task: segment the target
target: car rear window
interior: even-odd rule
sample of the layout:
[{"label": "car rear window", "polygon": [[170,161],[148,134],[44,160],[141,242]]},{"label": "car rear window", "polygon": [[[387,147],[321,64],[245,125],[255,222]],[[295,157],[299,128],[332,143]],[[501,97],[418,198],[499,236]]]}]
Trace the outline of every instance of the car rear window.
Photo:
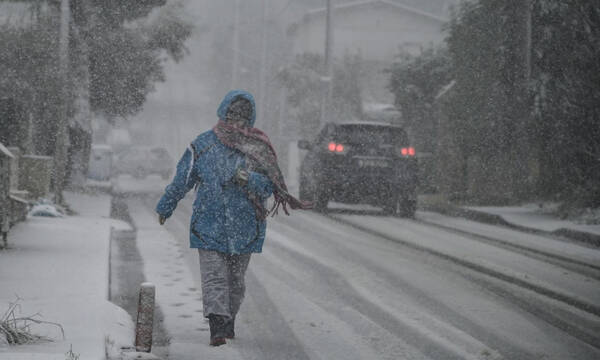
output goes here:
[{"label": "car rear window", "polygon": [[356,144],[371,144],[400,145],[407,144],[407,135],[403,129],[399,127],[379,125],[353,125],[342,125],[338,126],[335,136],[337,141]]}]

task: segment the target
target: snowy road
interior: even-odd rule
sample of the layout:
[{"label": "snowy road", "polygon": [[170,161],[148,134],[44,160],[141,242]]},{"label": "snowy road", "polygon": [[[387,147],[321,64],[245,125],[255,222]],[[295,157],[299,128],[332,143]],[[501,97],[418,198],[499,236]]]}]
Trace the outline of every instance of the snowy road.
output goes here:
[{"label": "snowy road", "polygon": [[[599,250],[536,235],[424,213],[415,220],[398,219],[366,214],[331,213],[329,217],[308,212],[294,212],[291,217],[281,216],[270,218],[264,252],[252,257],[247,277],[247,294],[236,325],[238,337],[226,349],[210,352],[215,358],[275,359],[600,359],[600,321],[598,310],[600,303]],[[178,240],[171,245],[184,250],[189,282],[200,288],[196,253],[188,248],[188,225],[192,206],[187,198],[183,200],[165,229]],[[129,201],[134,222],[150,221],[155,199]],[[204,332],[181,340],[174,333],[172,341],[207,343],[209,334]],[[197,351],[178,353],[178,359],[198,359]],[[198,312],[188,321],[207,326]]]}]

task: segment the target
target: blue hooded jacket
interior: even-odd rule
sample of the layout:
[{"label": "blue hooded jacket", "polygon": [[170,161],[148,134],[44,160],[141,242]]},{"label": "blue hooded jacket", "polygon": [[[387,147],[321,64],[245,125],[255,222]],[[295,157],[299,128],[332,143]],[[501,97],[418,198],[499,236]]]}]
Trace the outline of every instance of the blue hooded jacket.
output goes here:
[{"label": "blue hooded jacket", "polygon": [[[261,252],[266,230],[266,221],[258,219],[252,201],[248,199],[248,191],[264,202],[273,193],[273,185],[267,176],[250,168],[245,155],[237,150],[228,147],[220,142],[212,129],[201,134],[192,142],[179,161],[173,181],[166,187],[165,192],[156,207],[156,212],[166,218],[171,216],[178,203],[194,186],[197,190],[190,226],[190,247],[217,251],[228,254],[237,254]],[[239,98],[247,99],[252,105],[252,114],[249,125],[254,126],[256,114],[255,103],[251,94],[241,90],[235,90],[228,93],[221,103],[217,111],[218,119],[224,119],[227,111],[232,102]],[[248,184],[243,187],[231,181],[239,167],[249,172]]]}]

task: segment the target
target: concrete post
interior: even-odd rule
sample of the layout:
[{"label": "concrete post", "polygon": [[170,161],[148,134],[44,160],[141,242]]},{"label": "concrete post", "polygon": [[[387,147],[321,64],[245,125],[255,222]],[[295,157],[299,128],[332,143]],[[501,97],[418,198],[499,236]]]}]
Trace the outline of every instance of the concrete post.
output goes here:
[{"label": "concrete post", "polygon": [[138,311],[135,331],[136,335],[135,343],[136,351],[141,352],[151,352],[152,340],[153,321],[155,298],[155,288],[154,284],[146,282],[141,284],[138,305]]}]

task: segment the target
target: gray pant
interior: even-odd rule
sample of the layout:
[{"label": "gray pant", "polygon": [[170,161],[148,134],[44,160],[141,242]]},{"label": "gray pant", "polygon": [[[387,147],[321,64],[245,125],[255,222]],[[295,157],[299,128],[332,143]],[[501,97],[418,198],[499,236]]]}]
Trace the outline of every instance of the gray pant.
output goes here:
[{"label": "gray pant", "polygon": [[221,315],[231,318],[235,318],[244,297],[245,289],[244,277],[249,263],[251,254],[230,255],[218,252],[199,249],[199,260],[201,275],[204,315],[206,318],[210,314]]}]

